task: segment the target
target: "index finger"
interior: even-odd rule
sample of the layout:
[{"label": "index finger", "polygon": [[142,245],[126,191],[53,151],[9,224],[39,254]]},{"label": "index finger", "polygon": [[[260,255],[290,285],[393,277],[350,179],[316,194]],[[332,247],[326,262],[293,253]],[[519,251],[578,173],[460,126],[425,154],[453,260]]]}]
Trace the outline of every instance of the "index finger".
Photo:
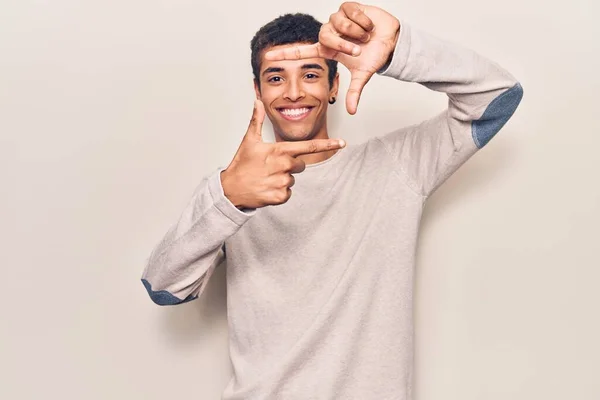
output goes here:
[{"label": "index finger", "polygon": [[329,54],[325,51],[319,43],[316,43],[308,45],[302,45],[267,51],[264,56],[266,60],[276,61],[283,60],[294,60],[312,58],[328,58]]},{"label": "index finger", "polygon": [[283,153],[290,155],[294,157],[299,155],[323,152],[338,149],[345,147],[345,141],[336,139],[313,139],[313,140],[293,142],[280,142],[276,144]]}]

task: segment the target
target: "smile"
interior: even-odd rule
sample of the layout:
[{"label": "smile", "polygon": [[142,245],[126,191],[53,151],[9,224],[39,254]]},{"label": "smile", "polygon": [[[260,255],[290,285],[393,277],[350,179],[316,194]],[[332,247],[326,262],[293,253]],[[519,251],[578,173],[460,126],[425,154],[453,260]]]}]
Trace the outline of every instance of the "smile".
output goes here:
[{"label": "smile", "polygon": [[309,115],[311,111],[314,107],[306,107],[302,108],[280,108],[276,110],[287,120],[294,121],[301,120],[305,118]]}]

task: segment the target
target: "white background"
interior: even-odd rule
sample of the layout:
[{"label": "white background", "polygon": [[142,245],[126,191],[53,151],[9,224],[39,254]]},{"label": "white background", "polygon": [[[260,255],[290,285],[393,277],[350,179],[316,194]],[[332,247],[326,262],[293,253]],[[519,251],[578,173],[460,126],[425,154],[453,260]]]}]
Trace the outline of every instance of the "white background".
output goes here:
[{"label": "white background", "polygon": [[[292,1],[214,2],[175,0],[56,0],[52,1],[4,0],[0,3],[0,268],[0,399],[218,399],[231,374],[228,353],[224,268],[219,268],[200,300],[174,307],[158,307],[150,300],[139,278],[150,252],[182,210],[200,179],[218,166],[228,164],[246,130],[252,111],[253,92],[249,42],[261,25],[286,12],[308,12],[324,22],[342,3],[320,0]],[[492,141],[457,172],[428,201],[420,238],[416,294],[416,400],[463,400],[600,399],[600,353],[598,228],[600,224],[599,105],[600,73],[598,3],[591,0],[564,2],[508,0],[502,2],[477,0],[385,1],[372,2],[419,28],[471,48],[501,64],[521,82],[525,95],[515,115]],[[356,143],[435,115],[446,106],[446,96],[418,85],[375,76],[364,90],[357,116],[345,113],[344,98],[349,76],[341,64],[340,101],[330,110],[330,136]],[[265,140],[272,141],[272,132],[265,126]]]}]

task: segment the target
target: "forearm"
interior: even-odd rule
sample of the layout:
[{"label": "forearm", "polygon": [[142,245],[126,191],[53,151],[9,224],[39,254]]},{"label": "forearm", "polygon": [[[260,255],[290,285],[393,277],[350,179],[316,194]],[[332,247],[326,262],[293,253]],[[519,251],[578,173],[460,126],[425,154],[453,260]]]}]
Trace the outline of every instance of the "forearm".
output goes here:
[{"label": "forearm", "polygon": [[419,194],[428,196],[479,149],[487,144],[513,115],[523,96],[523,90],[519,82],[507,71],[496,63],[463,46],[443,40],[401,22],[401,29],[390,64],[379,74],[404,81],[418,83],[432,90],[446,93],[449,101],[446,109],[428,120],[383,135],[379,139],[393,158],[400,174],[406,176],[407,183]]},{"label": "forearm", "polygon": [[404,81],[418,83],[432,90],[446,93],[450,100],[452,117],[465,121],[476,119],[487,106],[503,92],[516,86],[520,86],[516,78],[501,66],[472,50],[452,42],[437,37],[412,26],[402,20],[397,42],[388,66],[380,69],[379,74]]},{"label": "forearm", "polygon": [[204,179],[198,186],[189,202],[176,223],[172,226],[153,250],[142,275],[142,281],[153,301],[162,305],[176,304],[196,298],[202,291],[209,274],[224,257],[222,247],[226,239],[235,233],[255,213],[251,212],[245,213],[235,208],[225,196],[220,181],[220,172],[217,171]]}]

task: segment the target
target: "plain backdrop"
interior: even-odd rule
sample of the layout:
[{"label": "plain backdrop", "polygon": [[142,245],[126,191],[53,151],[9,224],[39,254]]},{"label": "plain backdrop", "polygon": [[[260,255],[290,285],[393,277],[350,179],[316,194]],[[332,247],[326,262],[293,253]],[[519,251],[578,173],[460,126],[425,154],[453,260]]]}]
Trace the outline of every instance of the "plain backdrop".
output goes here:
[{"label": "plain backdrop", "polygon": [[[218,166],[229,164],[249,123],[253,98],[249,40],[262,25],[285,12],[308,12],[324,22],[342,3],[327,0],[228,2],[177,0],[4,0],[0,2],[0,240],[0,399],[218,399],[231,375],[226,322],[224,264],[215,273],[200,300],[174,307],[158,307],[148,297],[139,278],[151,251],[183,209],[199,181]],[[430,33],[469,47],[506,67],[522,84],[525,96],[514,116],[493,140],[462,167],[429,199],[424,216],[418,253],[416,292],[416,354],[415,391],[417,400],[600,399],[600,326],[599,257],[600,189],[598,150],[600,143],[599,3],[592,0],[558,2],[517,0],[379,1],[372,3]],[[356,116],[348,115],[343,106],[349,75],[342,65],[340,99],[329,115],[330,136],[356,143],[435,115],[446,106],[447,96],[416,84],[375,76],[366,87]],[[265,141],[274,140],[269,125],[265,124]]]}]

